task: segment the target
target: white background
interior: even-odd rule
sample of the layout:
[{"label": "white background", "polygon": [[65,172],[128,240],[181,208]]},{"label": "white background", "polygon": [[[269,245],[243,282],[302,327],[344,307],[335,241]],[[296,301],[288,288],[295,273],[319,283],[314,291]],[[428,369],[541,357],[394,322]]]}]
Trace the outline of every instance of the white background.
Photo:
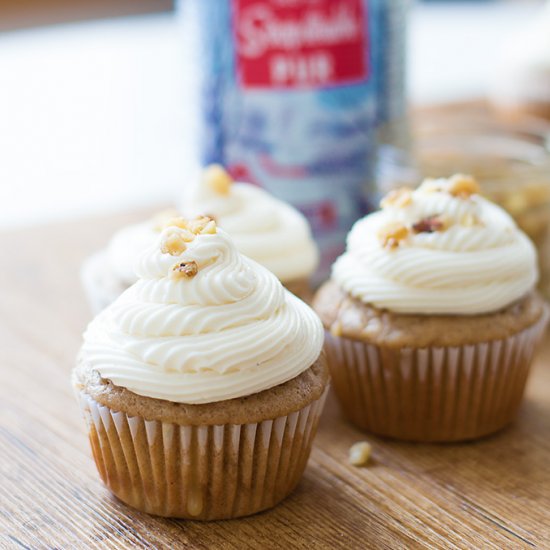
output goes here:
[{"label": "white background", "polygon": [[[185,80],[194,76],[182,60],[186,40],[175,18],[168,15],[156,15],[13,32],[0,35],[0,229],[78,217],[87,214],[128,209],[146,204],[163,204],[178,197],[193,164],[193,139]],[[419,104],[468,99],[483,95],[503,47],[517,29],[531,19],[536,12],[537,3],[461,4],[415,6],[411,14],[409,44],[409,86],[412,103]]]}]

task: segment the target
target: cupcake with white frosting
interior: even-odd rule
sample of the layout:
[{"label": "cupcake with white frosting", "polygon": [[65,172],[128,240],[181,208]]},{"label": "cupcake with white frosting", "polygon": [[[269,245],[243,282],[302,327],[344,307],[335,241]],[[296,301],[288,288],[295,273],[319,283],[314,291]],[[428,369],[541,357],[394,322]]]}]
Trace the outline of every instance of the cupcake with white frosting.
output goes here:
[{"label": "cupcake with white frosting", "polygon": [[347,250],[334,264],[331,278],[317,293],[313,304],[326,329],[326,351],[335,389],[345,413],[357,426],[381,435],[415,441],[451,441],[473,439],[499,430],[512,420],[521,400],[535,345],[540,338],[547,320],[546,303],[533,291],[538,278],[535,248],[505,211],[480,196],[476,182],[467,176],[455,176],[449,179],[427,180],[417,190],[403,189],[393,192],[382,201],[382,209],[358,221],[349,233]]},{"label": "cupcake with white frosting", "polygon": [[328,386],[328,370],[322,355],[323,329],[318,317],[306,304],[285,289],[270,271],[238,252],[230,237],[208,217],[189,221],[174,219],[136,261],[137,281],[89,324],[72,379],[87,421],[94,458],[103,481],[121,500],[139,509],[157,515],[209,520],[248,515],[273,506],[293,491],[305,467]]},{"label": "cupcake with white frosting", "polygon": [[[318,264],[319,254],[306,218],[292,206],[275,198],[264,190],[251,184],[233,181],[220,165],[211,165],[204,172],[197,184],[190,187],[182,202],[180,210],[184,217],[207,215],[216,220],[217,224],[230,234],[238,250],[270,270],[290,291],[304,299],[310,299],[310,278]],[[156,240],[165,222],[178,213],[173,211],[161,214],[150,220],[123,228],[114,234],[106,248],[88,259],[82,270],[83,283],[94,312],[99,312],[138,279],[134,269],[135,261],[140,252]]]}]

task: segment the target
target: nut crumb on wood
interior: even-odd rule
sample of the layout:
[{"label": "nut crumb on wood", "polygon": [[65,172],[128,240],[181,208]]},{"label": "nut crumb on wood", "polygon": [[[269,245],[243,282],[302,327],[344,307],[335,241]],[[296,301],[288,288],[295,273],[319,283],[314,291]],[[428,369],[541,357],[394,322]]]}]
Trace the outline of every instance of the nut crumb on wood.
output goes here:
[{"label": "nut crumb on wood", "polygon": [[350,447],[349,452],[349,461],[351,465],[358,466],[364,466],[368,463],[371,456],[372,448],[371,444],[365,441],[361,441],[356,443]]}]

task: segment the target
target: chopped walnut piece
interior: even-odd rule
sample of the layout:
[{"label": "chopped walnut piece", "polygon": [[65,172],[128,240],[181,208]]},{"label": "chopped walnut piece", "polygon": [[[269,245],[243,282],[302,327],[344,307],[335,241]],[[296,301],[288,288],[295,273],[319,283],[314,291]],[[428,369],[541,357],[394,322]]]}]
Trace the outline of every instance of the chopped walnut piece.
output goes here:
[{"label": "chopped walnut piece", "polygon": [[186,242],[182,234],[183,232],[171,232],[163,236],[161,243],[161,253],[165,254],[169,254],[175,256],[182,254],[186,249]]},{"label": "chopped walnut piece", "polygon": [[448,189],[449,193],[454,196],[461,198],[469,198],[472,194],[477,194],[481,191],[477,182],[472,176],[460,174],[456,174],[450,178],[450,185]]},{"label": "chopped walnut piece", "polygon": [[385,208],[391,206],[401,208],[405,207],[412,203],[412,189],[406,187],[402,187],[391,191],[381,200],[380,204],[381,208]]},{"label": "chopped walnut piece", "polygon": [[354,443],[349,450],[349,461],[351,465],[358,466],[365,466],[368,462],[370,458],[372,451],[372,447],[369,443],[365,441]]},{"label": "chopped walnut piece", "polygon": [[178,217],[173,217],[166,220],[163,225],[163,229],[170,227],[177,227],[181,229],[188,229],[188,222],[184,218]]},{"label": "chopped walnut piece", "polygon": [[416,233],[432,233],[437,231],[441,231],[445,230],[448,226],[448,222],[443,216],[437,215],[433,215],[425,218],[417,222],[412,225],[412,230]]},{"label": "chopped walnut piece", "polygon": [[207,216],[201,216],[196,219],[189,221],[188,224],[189,229],[196,235],[201,234],[216,234],[217,230],[216,223],[213,219]]},{"label": "chopped walnut piece", "polygon": [[400,242],[408,237],[409,231],[407,227],[402,224],[398,222],[393,222],[381,228],[378,233],[378,237],[381,241],[383,247],[395,248],[399,246]]},{"label": "chopped walnut piece", "polygon": [[197,275],[198,271],[198,267],[196,261],[187,261],[181,262],[173,266],[172,271],[172,276],[177,279],[185,278],[190,279]]},{"label": "chopped walnut piece", "polygon": [[216,234],[217,230],[216,224],[213,220],[209,220],[204,227],[200,229],[200,234]]},{"label": "chopped walnut piece", "polygon": [[225,195],[229,193],[233,180],[226,170],[220,164],[212,164],[205,169],[203,173],[203,181],[210,189],[219,194]]}]

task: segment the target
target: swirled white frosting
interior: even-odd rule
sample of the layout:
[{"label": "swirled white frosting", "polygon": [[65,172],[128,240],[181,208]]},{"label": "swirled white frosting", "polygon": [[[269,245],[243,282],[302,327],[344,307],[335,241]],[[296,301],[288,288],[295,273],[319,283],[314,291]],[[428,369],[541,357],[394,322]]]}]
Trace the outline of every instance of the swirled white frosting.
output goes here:
[{"label": "swirled white frosting", "polygon": [[[181,210],[185,217],[193,217],[200,214],[207,214],[215,217],[219,225],[231,235],[239,251],[266,267],[284,283],[311,276],[318,264],[319,256],[317,247],[312,237],[308,222],[303,215],[291,206],[277,199],[262,189],[247,183],[232,183],[228,194],[219,194],[202,183],[192,187],[181,206]],[[155,232],[153,222],[146,222],[125,227],[114,235],[107,248],[107,257],[110,268],[118,279],[130,285],[137,280],[134,268],[135,259],[141,251],[155,241],[159,234]]]},{"label": "swirled white frosting", "polygon": [[[311,366],[319,356],[323,340],[323,331],[320,321],[308,306],[283,288],[275,276],[262,266],[238,253],[227,234],[219,228],[217,234],[198,235],[178,257],[161,253],[158,239],[139,258],[136,268],[139,280],[90,323],[85,336],[80,359],[107,379],[140,395],[191,404],[214,402],[256,393],[292,379]],[[192,278],[173,279],[170,275],[173,265],[183,261],[195,261],[199,272]]]},{"label": "swirled white frosting", "polygon": [[278,277],[283,283],[310,276],[318,265],[319,254],[307,221],[303,215],[287,203],[277,199],[262,189],[249,183],[232,183],[228,194],[222,196],[203,184],[192,187],[182,206],[182,211],[185,216],[190,217],[202,214],[213,215],[221,227],[231,235],[239,251],[263,265]]},{"label": "swirled white frosting", "polygon": [[[333,265],[332,277],[339,286],[353,296],[376,307],[402,313],[431,314],[475,314],[493,312],[506,307],[533,289],[538,277],[535,250],[530,240],[518,229],[513,220],[504,210],[476,194],[466,198],[456,197],[447,192],[450,180],[438,180],[424,184],[412,193],[410,204],[401,207],[390,205],[356,222],[348,237],[347,250]],[[412,232],[395,248],[385,246],[379,235],[381,229],[394,222],[400,223],[409,228],[418,221],[435,215],[445,216],[447,227],[441,231],[418,233]]]}]

